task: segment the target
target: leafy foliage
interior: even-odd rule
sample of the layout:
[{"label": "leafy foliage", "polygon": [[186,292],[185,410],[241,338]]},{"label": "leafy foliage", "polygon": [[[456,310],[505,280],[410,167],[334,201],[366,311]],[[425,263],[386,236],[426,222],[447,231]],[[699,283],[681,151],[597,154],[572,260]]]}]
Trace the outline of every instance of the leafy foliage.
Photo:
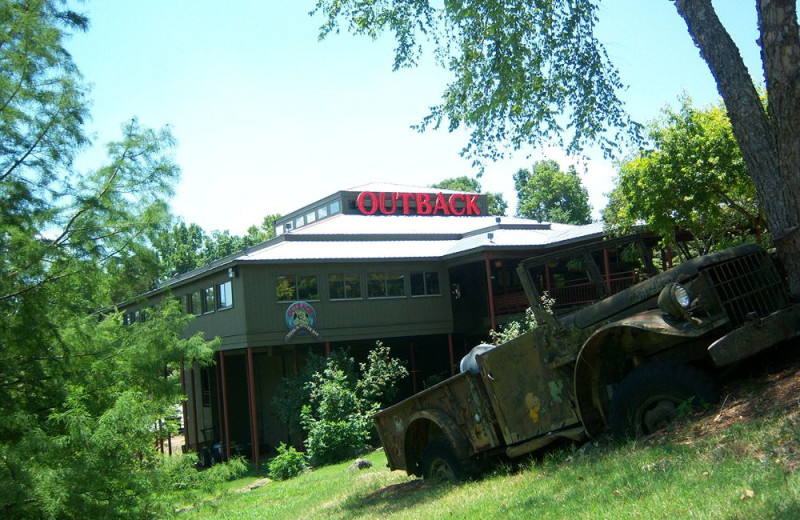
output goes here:
[{"label": "leafy foliage", "polygon": [[369,352],[367,362],[359,364],[357,371],[354,359],[341,351],[332,353],[328,358],[312,355],[298,377],[283,382],[275,402],[280,417],[292,429],[300,427],[306,435],[305,443],[309,462],[315,467],[341,461],[356,455],[364,450],[372,434],[371,415],[396,396],[397,383],[409,374],[400,361],[390,357],[390,349],[379,341]]},{"label": "leafy foliage", "polygon": [[692,107],[690,98],[684,97],[678,110],[665,108],[660,119],[653,121],[649,127],[650,147],[641,150],[631,159],[623,163],[604,215],[607,225],[624,233],[642,224],[663,237],[665,242],[673,246],[680,246],[675,239],[675,230],[688,231],[692,237],[692,252],[686,248],[680,248],[686,255],[702,254],[742,242],[764,232],[766,224],[753,182],[748,175],[724,108],[720,105],[700,109]]},{"label": "leafy foliage", "polygon": [[[448,178],[429,187],[477,193],[482,193],[482,188],[480,182],[476,179],[466,176],[460,176],[462,177]],[[487,192],[488,208],[487,210],[489,215],[501,216],[505,215],[508,205],[504,198],[502,193]]]},{"label": "leafy foliage", "polygon": [[[539,323],[532,308],[526,309],[524,317],[520,320],[511,321],[504,325],[500,331],[491,330],[490,335],[493,343],[499,345],[514,339],[526,333],[539,327]],[[554,299],[550,298],[549,294],[545,291],[541,297],[541,307],[543,311],[552,314],[552,308],[555,303]]]},{"label": "leafy foliage", "polygon": [[107,164],[87,173],[74,170],[75,156],[88,141],[83,129],[87,103],[81,77],[61,43],[68,31],[85,29],[88,21],[56,0],[11,0],[0,3],[0,211],[0,452],[0,516],[7,518],[104,518],[169,516],[172,512],[173,483],[187,464],[168,461],[155,450],[156,420],[167,416],[182,396],[177,369],[182,361],[208,363],[214,345],[199,336],[183,339],[187,318],[172,301],[149,311],[150,320],[127,328],[110,306],[114,301],[142,293],[158,278],[154,256],[143,254],[169,217],[162,197],[170,195],[179,172],[169,153],[174,142],[168,130],[143,129],[135,119],[122,126],[122,138],[107,145]]},{"label": "leafy foliage", "polygon": [[268,468],[270,477],[277,480],[284,480],[295,477],[305,471],[307,467],[305,455],[299,452],[293,447],[288,447],[282,442],[277,449],[277,455],[270,460]]},{"label": "leafy foliage", "polygon": [[274,222],[281,216],[275,213],[265,216],[260,226],[250,226],[244,236],[233,235],[228,231],[214,231],[208,234],[199,225],[192,223],[187,226],[184,222],[179,220],[173,224],[171,228],[160,231],[154,242],[154,247],[162,267],[161,278],[170,278],[197,268],[268,240],[274,237]]},{"label": "leafy foliage", "polygon": [[557,162],[552,160],[536,162],[533,166],[532,171],[521,169],[514,176],[515,186],[518,196],[518,216],[544,221],[582,225],[591,223],[591,207],[589,203],[588,192],[582,184],[579,176],[574,167],[570,166],[567,172],[562,172]]},{"label": "leafy foliage", "polygon": [[526,144],[535,146],[549,139],[564,143],[569,151],[577,151],[590,142],[596,142],[607,152],[611,152],[619,139],[630,132],[635,136],[637,128],[625,114],[616,93],[621,86],[618,74],[594,33],[597,16],[597,2],[586,0],[538,0],[510,3],[498,0],[449,0],[442,3],[425,0],[384,0],[365,2],[354,0],[318,0],[314,12],[324,17],[320,38],[338,30],[341,23],[354,33],[376,38],[382,31],[392,31],[397,42],[394,69],[415,65],[421,54],[423,44],[431,44],[439,62],[453,74],[454,79],[444,90],[442,103],[433,107],[418,128],[438,127],[446,121],[451,131],[465,125],[472,133],[463,153],[475,159],[501,157],[507,144],[516,149]]}]

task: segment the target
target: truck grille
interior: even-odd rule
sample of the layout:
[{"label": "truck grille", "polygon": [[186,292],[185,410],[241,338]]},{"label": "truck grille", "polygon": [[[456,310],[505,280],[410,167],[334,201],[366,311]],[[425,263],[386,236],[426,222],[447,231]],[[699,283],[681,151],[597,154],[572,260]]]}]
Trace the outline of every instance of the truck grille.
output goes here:
[{"label": "truck grille", "polygon": [[733,326],[741,325],[747,318],[747,314],[755,312],[760,318],[788,305],[788,300],[780,277],[774,264],[765,252],[758,252],[709,267],[704,272],[717,292],[719,300],[725,309]]}]

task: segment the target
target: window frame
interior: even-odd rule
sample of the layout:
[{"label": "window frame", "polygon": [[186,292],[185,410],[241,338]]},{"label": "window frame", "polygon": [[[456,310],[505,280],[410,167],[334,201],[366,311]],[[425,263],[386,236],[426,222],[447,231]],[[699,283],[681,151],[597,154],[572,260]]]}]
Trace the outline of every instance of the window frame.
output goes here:
[{"label": "window frame", "polygon": [[[331,301],[356,301],[364,299],[363,281],[361,273],[351,272],[328,273],[328,296]],[[358,294],[357,296],[349,296],[346,291],[347,283],[347,277],[353,277],[357,280]],[[332,290],[332,283],[342,283],[342,289],[343,297],[334,297]],[[337,276],[341,277],[341,279],[337,281],[332,281],[330,277]]]},{"label": "window frame", "polygon": [[[441,286],[439,278],[439,271],[414,271],[409,274],[409,278],[412,298],[427,297],[441,296]],[[414,290],[415,288],[414,277],[418,275],[422,276],[422,286],[423,292],[421,293],[415,294]],[[429,289],[429,284],[428,275],[435,275],[436,283],[436,292],[431,292]]]},{"label": "window frame", "polygon": [[[394,299],[405,298],[408,296],[408,292],[406,288],[406,273],[401,271],[372,271],[367,273],[367,299]],[[383,295],[372,295],[371,292],[372,282],[376,281],[371,277],[381,275],[382,276],[383,288]],[[395,278],[391,278],[391,276],[398,276],[402,283],[402,294],[390,294],[390,281],[398,280]]]},{"label": "window frame", "polygon": [[[233,308],[234,304],[233,294],[232,287],[232,282],[229,280],[221,283],[216,284],[215,289],[217,293],[216,298],[216,310],[219,311],[227,310]],[[223,293],[227,294],[229,302],[228,305],[223,306],[223,299],[222,297]],[[228,286],[227,291],[223,291],[223,287]]]},{"label": "window frame", "polygon": [[[207,314],[212,313],[216,311],[216,288],[213,284],[212,286],[201,289],[201,293],[202,305],[203,314]],[[211,300],[209,303],[209,294]]]},{"label": "window frame", "polygon": [[[321,295],[320,296],[319,276],[315,274],[306,274],[300,275],[296,274],[276,275],[275,294],[276,302],[283,303],[298,301],[320,301]],[[294,279],[290,285],[293,289],[293,297],[290,299],[281,299],[281,297],[278,293],[278,289],[281,279],[288,280]],[[314,278],[315,294],[304,297],[300,294],[301,290],[300,280],[306,278]]]}]

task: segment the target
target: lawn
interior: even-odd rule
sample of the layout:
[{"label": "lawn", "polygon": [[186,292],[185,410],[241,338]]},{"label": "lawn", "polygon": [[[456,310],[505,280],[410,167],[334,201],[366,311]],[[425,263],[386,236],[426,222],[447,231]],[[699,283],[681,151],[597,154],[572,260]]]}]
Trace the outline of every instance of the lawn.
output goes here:
[{"label": "lawn", "polygon": [[460,484],[433,484],[386,469],[384,453],[377,451],[366,456],[374,465],[366,470],[348,470],[349,462],[317,469],[287,481],[261,481],[256,489],[242,490],[264,475],[253,475],[230,483],[225,492],[179,515],[185,519],[323,518],[327,519],[456,518],[619,519],[634,518],[769,519],[800,519],[800,374],[794,369],[770,376],[760,386],[740,386],[728,393],[723,404],[699,418],[695,417],[653,437],[627,442],[605,441],[576,450],[575,446],[564,447],[512,465],[501,465],[479,480]]}]

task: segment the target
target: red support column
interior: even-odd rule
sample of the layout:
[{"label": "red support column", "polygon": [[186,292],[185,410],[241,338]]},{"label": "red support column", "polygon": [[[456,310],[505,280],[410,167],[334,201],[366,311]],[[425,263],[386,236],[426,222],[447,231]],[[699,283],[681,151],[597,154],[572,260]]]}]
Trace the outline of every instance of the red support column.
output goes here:
[{"label": "red support column", "polygon": [[326,341],[325,344],[325,354],[326,358],[331,356],[331,346],[329,341]]},{"label": "red support column", "polygon": [[194,445],[196,451],[199,446],[198,421],[198,409],[196,405],[196,391],[195,372],[194,368],[189,368],[189,377],[191,381],[192,416],[193,434],[195,442]]},{"label": "red support column", "polygon": [[492,330],[497,330],[493,292],[493,285],[491,275],[491,269],[490,256],[488,252],[484,252],[484,257],[486,270],[488,299],[490,317]]},{"label": "red support column", "polygon": [[256,466],[256,471],[260,471],[260,457],[259,448],[258,425],[256,407],[256,401],[254,375],[254,365],[252,347],[247,347],[246,353],[247,367],[248,391],[249,408],[250,412],[251,440],[253,461]]},{"label": "red support column", "polygon": [[230,460],[230,436],[229,417],[227,403],[227,387],[226,382],[225,359],[225,355],[224,351],[220,351],[220,369],[222,376],[222,402],[224,425],[225,450],[226,456],[226,460]]},{"label": "red support column", "polygon": [[548,293],[548,297],[552,297],[551,294],[551,275],[549,265],[545,264],[544,269],[545,267],[545,289]]},{"label": "red support column", "polygon": [[448,347],[449,351],[450,369],[451,376],[455,375],[456,370],[455,369],[454,349],[453,340],[453,334],[448,332]]}]

